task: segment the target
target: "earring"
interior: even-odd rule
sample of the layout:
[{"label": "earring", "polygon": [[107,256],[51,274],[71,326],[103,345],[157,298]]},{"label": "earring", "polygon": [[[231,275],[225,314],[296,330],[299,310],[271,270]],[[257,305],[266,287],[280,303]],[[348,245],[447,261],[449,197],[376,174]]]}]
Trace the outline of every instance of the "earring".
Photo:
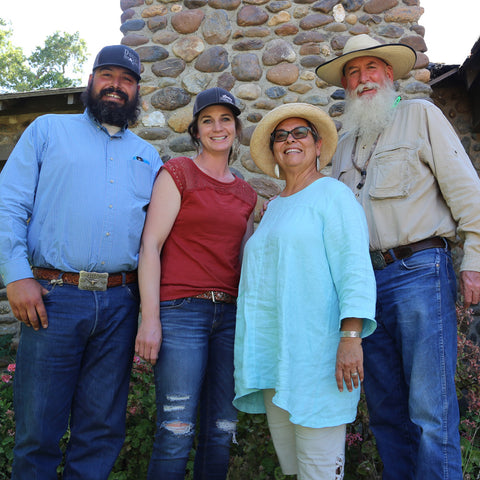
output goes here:
[{"label": "earring", "polygon": [[276,177],[279,178],[280,176],[279,165],[276,163],[274,167],[274,172]]},{"label": "earring", "polygon": [[316,168],[318,172],[320,169],[320,163],[319,156],[317,156],[316,159]]}]

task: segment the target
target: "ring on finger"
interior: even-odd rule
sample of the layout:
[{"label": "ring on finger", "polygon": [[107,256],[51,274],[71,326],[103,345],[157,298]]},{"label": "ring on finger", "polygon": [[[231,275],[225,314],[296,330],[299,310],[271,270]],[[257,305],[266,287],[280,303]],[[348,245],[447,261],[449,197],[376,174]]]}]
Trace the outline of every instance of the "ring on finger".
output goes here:
[{"label": "ring on finger", "polygon": [[357,376],[358,376],[358,373],[356,372],[355,372],[351,373],[351,375],[352,377]]}]

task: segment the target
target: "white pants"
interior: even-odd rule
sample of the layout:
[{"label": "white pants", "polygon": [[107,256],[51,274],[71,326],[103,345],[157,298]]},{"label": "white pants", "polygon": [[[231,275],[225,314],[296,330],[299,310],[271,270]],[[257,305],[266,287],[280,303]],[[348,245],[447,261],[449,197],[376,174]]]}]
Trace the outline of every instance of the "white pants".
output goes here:
[{"label": "white pants", "polygon": [[297,475],[298,480],[342,480],[344,476],[345,446],[346,425],[321,428],[311,428],[293,424],[289,419],[289,413],[273,404],[272,399],[275,393],[274,389],[263,390],[268,423],[273,443],[284,475]]}]

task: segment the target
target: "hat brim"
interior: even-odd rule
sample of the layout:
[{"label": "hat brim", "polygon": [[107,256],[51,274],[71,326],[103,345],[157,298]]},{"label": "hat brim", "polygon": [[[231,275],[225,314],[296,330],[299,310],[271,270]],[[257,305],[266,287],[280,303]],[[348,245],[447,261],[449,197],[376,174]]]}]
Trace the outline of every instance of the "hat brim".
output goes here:
[{"label": "hat brim", "polygon": [[393,68],[393,79],[396,80],[405,77],[414,67],[416,60],[416,53],[414,49],[404,44],[386,44],[353,51],[333,59],[322,64],[316,68],[316,75],[331,85],[342,87],[342,78],[345,65],[350,61],[356,58],[366,56],[373,56],[381,59]]},{"label": "hat brim", "polygon": [[271,177],[284,179],[284,176],[280,169],[280,178],[275,175],[275,162],[273,154],[269,147],[271,134],[279,123],[288,118],[301,118],[307,120],[314,125],[319,135],[322,140],[321,151],[319,159],[319,168],[321,169],[329,163],[336,149],[338,138],[337,132],[335,124],[328,114],[318,107],[304,103],[289,103],[277,107],[266,114],[256,127],[252,135],[250,142],[250,150],[251,156],[256,165],[266,174]]},{"label": "hat brim", "polygon": [[217,102],[215,101],[204,105],[193,113],[193,115],[197,115],[199,114],[205,109],[211,106],[217,105],[224,106],[230,109],[234,115],[234,116],[238,117],[241,113],[240,109],[237,105],[224,102]]},{"label": "hat brim", "polygon": [[99,68],[107,66],[111,66],[120,67],[125,69],[129,71],[134,77],[137,81],[138,83],[141,79],[141,76],[131,69],[126,67],[124,64],[112,62],[107,62],[109,63],[103,63],[96,66],[93,70],[94,73],[98,68]]}]

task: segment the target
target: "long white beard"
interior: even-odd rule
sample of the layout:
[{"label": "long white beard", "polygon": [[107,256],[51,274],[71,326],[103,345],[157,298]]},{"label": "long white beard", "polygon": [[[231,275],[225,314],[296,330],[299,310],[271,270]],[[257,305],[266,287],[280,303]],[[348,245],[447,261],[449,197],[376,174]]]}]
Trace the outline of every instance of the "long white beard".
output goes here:
[{"label": "long white beard", "polygon": [[345,108],[345,117],[344,126],[347,131],[351,131],[356,135],[362,138],[375,138],[388,126],[392,119],[394,112],[394,106],[395,100],[398,95],[391,84],[380,85],[372,83],[359,86],[357,89],[368,87],[377,89],[377,94],[368,97],[358,97],[355,92],[347,92],[347,96]]}]

